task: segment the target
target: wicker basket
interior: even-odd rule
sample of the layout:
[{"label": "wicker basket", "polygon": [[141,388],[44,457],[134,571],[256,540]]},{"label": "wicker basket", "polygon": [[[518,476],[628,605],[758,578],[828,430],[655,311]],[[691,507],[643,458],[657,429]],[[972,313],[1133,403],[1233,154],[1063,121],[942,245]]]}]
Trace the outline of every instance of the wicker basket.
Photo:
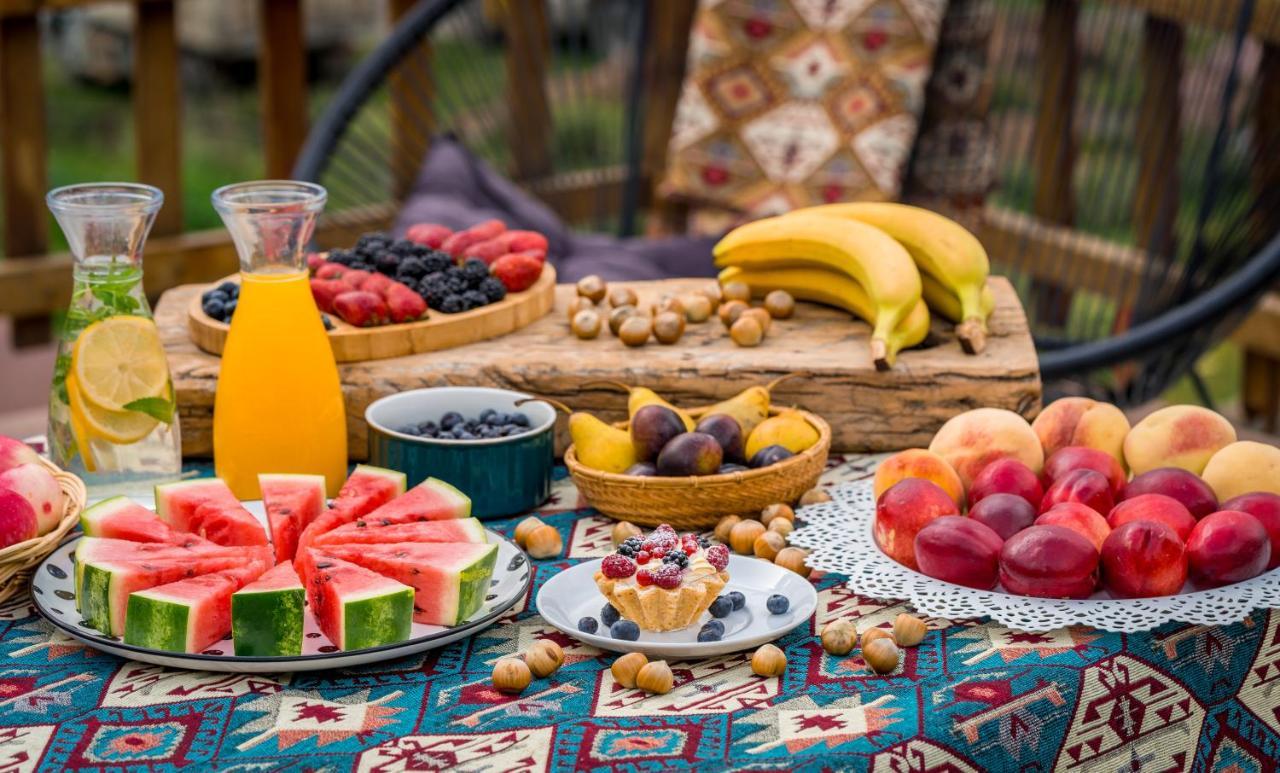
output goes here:
[{"label": "wicker basket", "polygon": [[26,588],[34,568],[61,543],[69,531],[77,525],[80,514],[86,503],[87,493],[84,483],[75,475],[64,471],[42,457],[39,462],[48,469],[57,481],[63,493],[64,513],[58,525],[51,531],[39,537],[0,549],[0,604],[6,601]]},{"label": "wicker basket", "polygon": [[686,477],[642,477],[603,472],[586,467],[578,462],[573,445],[566,450],[564,458],[572,478],[580,493],[593,507],[613,518],[652,527],[666,522],[678,530],[706,529],[725,514],[757,513],[770,504],[795,501],[805,492],[814,487],[825,468],[831,441],[830,425],[816,415],[801,410],[802,415],[819,433],[818,442],[798,455],[764,468],[718,475]]}]

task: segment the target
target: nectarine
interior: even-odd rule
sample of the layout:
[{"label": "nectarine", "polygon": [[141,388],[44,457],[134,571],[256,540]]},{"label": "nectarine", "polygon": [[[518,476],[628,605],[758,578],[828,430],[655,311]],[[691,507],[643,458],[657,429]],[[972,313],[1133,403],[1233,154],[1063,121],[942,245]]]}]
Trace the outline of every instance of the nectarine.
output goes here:
[{"label": "nectarine", "polygon": [[1005,541],[1001,554],[1000,582],[1005,590],[1015,594],[1047,598],[1062,598],[1081,599],[1090,596],[1097,585],[1099,556],[1097,551],[1087,539],[1071,529],[1050,525],[1033,525]]},{"label": "nectarine", "polygon": [[931,521],[915,537],[914,551],[920,572],[933,578],[979,589],[992,589],[998,580],[999,558],[1003,540],[990,528],[972,519],[959,516],[943,516]]},{"label": "nectarine", "polygon": [[1135,476],[1126,486],[1120,498],[1123,501],[1145,494],[1162,494],[1178,500],[1197,520],[1218,509],[1218,501],[1212,489],[1196,475],[1180,468],[1164,466]]},{"label": "nectarine", "polygon": [[1106,517],[1112,530],[1126,523],[1138,521],[1150,521],[1162,523],[1171,528],[1179,538],[1185,542],[1189,537],[1196,523],[1194,516],[1177,500],[1161,494],[1144,494],[1123,501],[1115,506]]},{"label": "nectarine", "polygon": [[1109,513],[1114,504],[1110,483],[1104,475],[1093,470],[1077,469],[1066,473],[1055,481],[1045,493],[1040,506],[1040,512],[1044,513],[1056,505],[1065,502],[1076,502],[1086,505],[1102,515]]},{"label": "nectarine", "polygon": [[1012,494],[996,493],[985,497],[972,507],[969,512],[969,518],[984,524],[993,530],[1004,540],[1033,524],[1036,518],[1036,509],[1023,497]]},{"label": "nectarine", "polygon": [[946,461],[936,454],[926,449],[914,448],[899,452],[881,462],[876,470],[873,487],[874,496],[878,499],[883,492],[899,481],[908,478],[919,478],[931,481],[944,490],[960,507],[964,502],[964,487],[959,477]]},{"label": "nectarine", "polygon": [[1222,509],[1249,513],[1259,520],[1270,536],[1271,554],[1267,569],[1272,569],[1280,565],[1280,495],[1268,492],[1253,492],[1234,497],[1222,504]]},{"label": "nectarine", "polygon": [[16,492],[5,489],[0,491],[0,549],[37,537],[37,520],[35,511],[27,500]]},{"label": "nectarine", "polygon": [[1181,590],[1187,578],[1188,568],[1184,542],[1166,524],[1152,521],[1132,521],[1124,524],[1110,533],[1101,550],[1102,584],[1113,596],[1123,598],[1142,598],[1173,595]]},{"label": "nectarine", "polygon": [[1198,521],[1186,544],[1191,576],[1201,585],[1214,586],[1243,581],[1258,575],[1265,569],[1270,559],[1270,540],[1267,531],[1255,517],[1245,512],[1224,510],[1213,513]]},{"label": "nectarine", "polygon": [[962,413],[949,419],[936,433],[928,448],[947,461],[967,488],[981,469],[997,459],[1008,457],[1018,459],[1038,474],[1042,466],[1044,455],[1039,439],[1023,417],[1009,410],[992,408],[979,408]]},{"label": "nectarine", "polygon": [[1035,525],[1055,525],[1073,530],[1085,537],[1100,551],[1103,543],[1111,531],[1106,519],[1089,507],[1076,502],[1062,502],[1040,515],[1035,521]]},{"label": "nectarine", "polygon": [[1034,507],[1038,507],[1043,496],[1043,490],[1037,474],[1020,461],[1010,458],[1003,458],[994,461],[982,468],[975,477],[968,491],[968,500],[970,508],[987,496],[998,493],[1014,494],[1025,499]]},{"label": "nectarine", "polygon": [[1079,446],[1070,446],[1057,450],[1047,458],[1041,475],[1047,483],[1051,484],[1067,473],[1079,469],[1089,469],[1103,474],[1109,481],[1113,495],[1119,495],[1126,483],[1127,475],[1117,460],[1108,453],[1096,449]]},{"label": "nectarine", "polygon": [[914,552],[914,543],[917,533],[932,520],[947,515],[959,515],[958,506],[945,491],[932,482],[917,478],[907,478],[893,485],[878,498],[873,533],[877,543],[891,558],[913,569],[917,568]]}]

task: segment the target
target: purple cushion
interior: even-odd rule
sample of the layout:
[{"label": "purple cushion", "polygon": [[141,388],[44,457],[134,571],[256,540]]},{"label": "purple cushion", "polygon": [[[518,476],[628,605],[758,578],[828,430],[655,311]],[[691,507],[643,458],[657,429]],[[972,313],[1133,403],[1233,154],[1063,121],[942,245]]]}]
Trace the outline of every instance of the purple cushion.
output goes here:
[{"label": "purple cushion", "polygon": [[607,280],[640,280],[687,276],[715,276],[711,253],[715,237],[680,237],[660,239],[622,238],[601,234],[573,233],[549,207],[502,176],[451,137],[439,137],[433,140],[417,179],[396,220],[394,232],[401,236],[412,224],[426,222],[439,223],[457,230],[494,218],[504,221],[509,228],[535,230],[547,237],[549,246],[548,259],[556,266],[561,281],[569,282],[594,273]]}]

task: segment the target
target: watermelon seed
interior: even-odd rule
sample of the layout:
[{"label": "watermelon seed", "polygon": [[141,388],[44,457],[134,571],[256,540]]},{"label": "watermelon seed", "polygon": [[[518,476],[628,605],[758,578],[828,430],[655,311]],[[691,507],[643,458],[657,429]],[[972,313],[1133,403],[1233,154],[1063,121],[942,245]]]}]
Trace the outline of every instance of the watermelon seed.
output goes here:
[{"label": "watermelon seed", "polygon": [[201,653],[207,655],[221,655],[224,653],[220,650],[206,650]]},{"label": "watermelon seed", "polygon": [[324,645],[318,648],[319,652],[325,653],[329,653],[338,651],[338,647],[331,645]]},{"label": "watermelon seed", "polygon": [[491,601],[497,598],[496,594],[491,594],[487,596],[486,597],[485,601]]},{"label": "watermelon seed", "polygon": [[306,638],[320,638],[321,634],[316,632],[306,633]]}]

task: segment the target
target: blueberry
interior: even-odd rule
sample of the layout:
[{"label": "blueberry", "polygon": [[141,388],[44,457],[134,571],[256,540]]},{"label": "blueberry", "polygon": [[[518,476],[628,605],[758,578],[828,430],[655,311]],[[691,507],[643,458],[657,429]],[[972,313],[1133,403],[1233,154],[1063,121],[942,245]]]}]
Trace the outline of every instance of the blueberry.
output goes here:
[{"label": "blueberry", "polygon": [[620,619],[620,614],[611,604],[606,603],[602,609],[599,616],[602,623],[606,626],[612,627],[612,625]]},{"label": "blueberry", "polygon": [[724,634],[723,624],[720,624],[719,621],[713,620],[704,625],[699,631],[697,637],[697,642],[713,642],[721,640]]},{"label": "blueberry", "polygon": [[480,413],[478,419],[482,422],[492,424],[493,422],[488,421],[489,417],[496,416],[497,411],[488,407]]},{"label": "blueberry", "polygon": [[478,436],[468,431],[465,431],[458,435],[458,439],[465,440],[476,440]]},{"label": "blueberry", "polygon": [[634,641],[638,639],[639,635],[639,627],[635,622],[628,620],[619,620],[610,626],[610,633],[613,638],[629,641]]},{"label": "blueberry", "polygon": [[787,597],[779,594],[773,594],[767,599],[766,606],[769,612],[776,615],[785,613],[789,608],[789,601]]},{"label": "blueberry", "polygon": [[733,609],[732,602],[728,597],[723,595],[716,598],[711,604],[708,610],[714,618],[722,618],[728,616]]},{"label": "blueberry", "polygon": [[410,425],[402,429],[402,433],[414,436],[418,436],[422,434],[418,427]]},{"label": "blueberry", "polygon": [[418,429],[421,434],[429,436],[434,436],[438,430],[438,427],[435,422],[430,421],[426,421],[418,424]]},{"label": "blueberry", "polygon": [[224,293],[230,297],[236,297],[239,295],[240,287],[237,283],[230,281],[225,281],[219,285],[216,289]]},{"label": "blueberry", "polygon": [[595,634],[598,629],[598,622],[596,618],[590,617],[583,617],[578,621],[577,626],[578,630],[590,634]]},{"label": "blueberry", "polygon": [[234,313],[238,303],[238,299],[230,299],[224,306],[224,311],[225,317],[229,320]]},{"label": "blueberry", "polygon": [[225,314],[225,305],[223,301],[216,298],[212,298],[204,301],[202,307],[205,314],[216,320],[222,320]]},{"label": "blueberry", "polygon": [[470,434],[463,425],[457,425],[450,431],[454,439],[461,439]]},{"label": "blueberry", "polygon": [[220,289],[216,289],[206,293],[202,296],[202,300],[205,302],[215,300],[225,304],[231,298],[230,294],[224,292]]},{"label": "blueberry", "polygon": [[715,629],[722,637],[725,631],[725,626],[723,622],[717,619],[713,619],[706,622],[703,626],[704,629]]},{"label": "blueberry", "polygon": [[456,426],[464,422],[464,418],[459,413],[450,411],[445,414],[440,421],[440,427],[447,430],[451,430]]},{"label": "blueberry", "polygon": [[736,591],[732,591],[726,594],[726,597],[731,601],[733,610],[741,610],[745,605],[745,596],[742,592]]},{"label": "blueberry", "polygon": [[514,413],[509,415],[509,420],[516,425],[522,427],[526,427],[530,426],[530,420],[524,413]]},{"label": "blueberry", "polygon": [[325,330],[330,331],[334,329],[334,326],[330,318],[327,314],[321,313],[320,317]]}]

